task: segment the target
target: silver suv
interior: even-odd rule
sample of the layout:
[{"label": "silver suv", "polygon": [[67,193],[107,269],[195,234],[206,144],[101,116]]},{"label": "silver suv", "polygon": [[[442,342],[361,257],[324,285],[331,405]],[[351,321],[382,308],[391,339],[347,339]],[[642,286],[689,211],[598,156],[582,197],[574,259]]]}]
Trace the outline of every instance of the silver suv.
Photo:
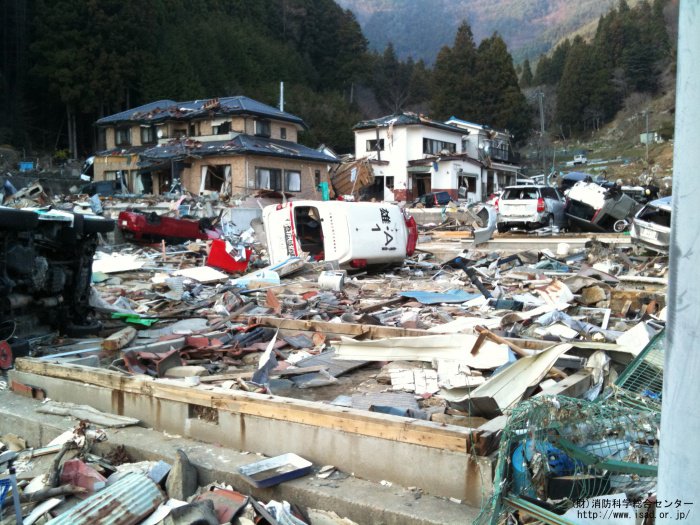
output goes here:
[{"label": "silver suv", "polygon": [[510,186],[505,188],[497,202],[498,216],[497,228],[500,233],[506,232],[512,227],[518,227],[528,229],[543,227],[547,226],[552,227],[564,228],[568,225],[565,213],[565,197],[555,188],[542,185],[524,185],[520,186]]}]

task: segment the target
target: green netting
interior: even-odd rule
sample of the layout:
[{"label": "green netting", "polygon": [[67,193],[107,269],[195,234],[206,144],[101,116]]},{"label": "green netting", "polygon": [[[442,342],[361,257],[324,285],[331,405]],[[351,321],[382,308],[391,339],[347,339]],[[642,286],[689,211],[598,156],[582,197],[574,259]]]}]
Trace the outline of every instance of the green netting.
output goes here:
[{"label": "green netting", "polygon": [[660,411],[635,408],[615,397],[608,398],[604,403],[591,402],[559,396],[542,396],[522,403],[510,412],[508,423],[502,434],[494,486],[494,494],[477,520],[478,524],[500,523],[511,510],[504,503],[504,497],[518,497],[533,501],[557,514],[561,514],[582,500],[600,495],[625,493],[629,501],[640,500],[656,487]]},{"label": "green netting", "polygon": [[665,330],[661,330],[644,349],[620,375],[612,388],[613,395],[631,406],[660,410],[663,385],[663,373],[665,342]]}]

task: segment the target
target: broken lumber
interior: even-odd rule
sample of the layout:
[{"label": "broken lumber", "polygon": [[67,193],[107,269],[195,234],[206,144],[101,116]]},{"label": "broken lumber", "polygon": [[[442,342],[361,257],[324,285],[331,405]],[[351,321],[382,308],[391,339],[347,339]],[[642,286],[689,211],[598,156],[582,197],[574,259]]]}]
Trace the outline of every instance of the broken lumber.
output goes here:
[{"label": "broken lumber", "polygon": [[103,350],[110,353],[114,353],[124,348],[136,338],[137,332],[135,328],[130,326],[128,326],[112,334],[107,338],[102,341],[101,346]]}]

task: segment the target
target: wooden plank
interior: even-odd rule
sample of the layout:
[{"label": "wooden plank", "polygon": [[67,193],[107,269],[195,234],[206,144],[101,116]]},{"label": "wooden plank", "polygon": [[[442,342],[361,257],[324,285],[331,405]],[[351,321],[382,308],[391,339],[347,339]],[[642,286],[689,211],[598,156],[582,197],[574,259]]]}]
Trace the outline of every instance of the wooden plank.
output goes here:
[{"label": "wooden plank", "polygon": [[[210,383],[220,381],[251,378],[254,374],[254,369],[249,371],[241,371],[200,377],[200,383]],[[270,375],[281,377],[299,375],[309,373],[318,372],[327,368],[326,366],[319,365],[317,366],[312,366],[295,368],[283,369],[282,370],[276,369],[271,372]]]},{"label": "wooden plank", "polygon": [[579,397],[587,391],[592,386],[593,380],[593,370],[590,368],[579,370],[579,371],[560,381],[555,385],[549,388],[543,390],[536,396],[549,395],[563,395],[571,397]]},{"label": "wooden plank", "polygon": [[286,319],[268,316],[252,317],[243,316],[236,319],[237,322],[246,322],[288,330],[301,331],[321,332],[330,335],[342,335],[351,337],[364,336],[369,339],[377,339],[393,337],[409,337],[429,335],[435,335],[435,332],[417,329],[408,329],[397,327],[378,326],[365,324],[347,323],[333,323],[329,322]]},{"label": "wooden plank", "polygon": [[73,381],[78,381],[123,392],[149,396],[160,399],[209,407],[236,413],[320,427],[371,437],[466,453],[469,433],[466,429],[444,427],[435,423],[381,414],[288,398],[215,388],[203,389],[159,382],[149,377],[133,377],[122,375],[116,372],[78,365],[56,364],[33,358],[18,358],[14,364],[17,371]]},{"label": "wooden plank", "polygon": [[136,338],[137,330],[131,326],[127,326],[112,334],[101,342],[101,348],[107,352],[113,353],[125,347]]}]

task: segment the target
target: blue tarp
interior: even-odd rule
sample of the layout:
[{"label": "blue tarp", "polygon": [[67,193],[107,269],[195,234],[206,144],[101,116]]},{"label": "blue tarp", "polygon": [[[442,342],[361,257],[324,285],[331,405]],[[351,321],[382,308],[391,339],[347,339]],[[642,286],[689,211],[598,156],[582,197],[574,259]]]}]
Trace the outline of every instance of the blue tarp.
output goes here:
[{"label": "blue tarp", "polygon": [[423,304],[429,305],[443,303],[462,303],[481,296],[481,294],[468,293],[462,290],[454,289],[443,293],[423,291],[410,291],[401,293],[401,296],[415,299]]}]

